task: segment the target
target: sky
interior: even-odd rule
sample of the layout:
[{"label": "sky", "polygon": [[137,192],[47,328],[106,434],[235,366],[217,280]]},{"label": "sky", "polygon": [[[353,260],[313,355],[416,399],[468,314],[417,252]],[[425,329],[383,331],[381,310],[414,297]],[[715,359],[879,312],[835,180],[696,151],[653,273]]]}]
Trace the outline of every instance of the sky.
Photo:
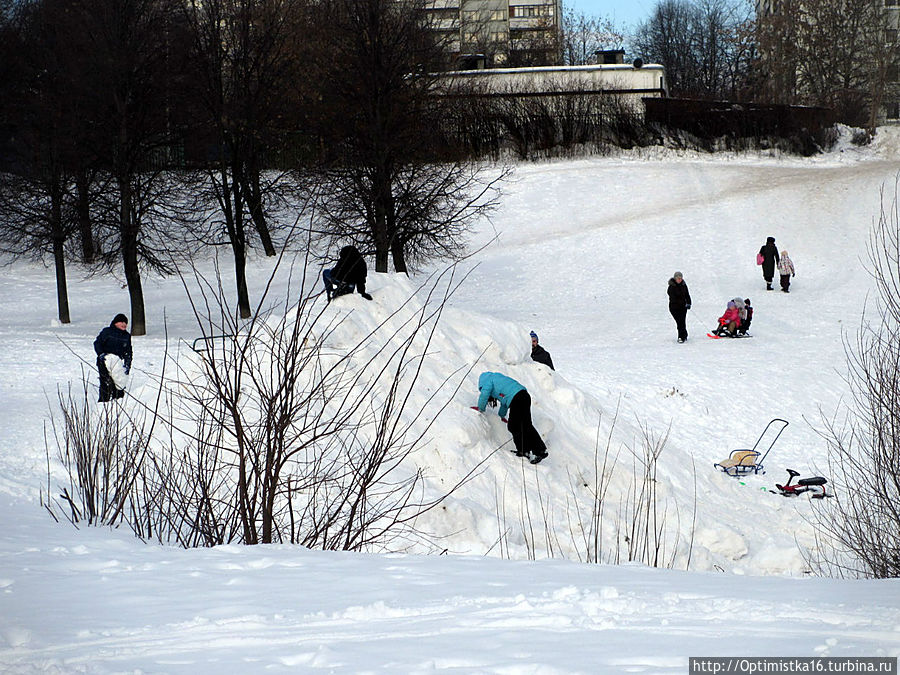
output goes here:
[{"label": "sky", "polygon": [[[651,148],[517,165],[495,213],[470,232],[471,252],[439,322],[409,342],[420,375],[399,388],[409,398],[402,422],[425,435],[395,476],[422,474],[421,495],[437,497],[476,467],[475,473],[439,507],[417,518],[420,535],[376,543],[366,553],[325,552],[287,544],[186,549],[137,540],[124,525],[114,529],[69,525],[54,496],[69,488],[48,419],[58,393],[88,377],[89,411],[98,416],[92,341],[117,312],[128,312],[128,294],[120,279],[69,267],[71,325],[57,323],[53,270],[26,261],[0,266],[0,670],[15,675],[86,673],[493,673],[511,675],[578,673],[685,674],[689,656],[900,656],[900,580],[835,579],[815,574],[816,517],[853,488],[829,471],[821,420],[837,413],[848,396],[843,338],[855,329],[874,286],[863,264],[870,226],[892,194],[900,152],[900,129],[889,128],[864,149],[850,144],[847,129],[832,152],[807,159],[768,153],[707,153]],[[441,266],[407,276],[369,273],[370,302],[355,293],[325,305],[314,270],[308,270],[312,306],[330,328],[310,334],[326,366],[354,349],[344,387],[375,386],[366,399],[376,413],[389,384],[388,344],[398,345],[426,308],[430,274]],[[135,338],[132,382],[118,412],[131,417],[156,400],[158,377],[173,394],[202,385],[203,357],[189,348],[199,331],[179,279],[145,278],[148,335]],[[480,371],[503,371],[528,387],[533,419],[550,455],[534,466],[510,453],[510,435],[494,410],[473,411]],[[634,539],[628,507],[648,439],[661,450],[654,488],[658,503],[660,568],[627,553]],[[790,422],[768,454],[764,472],[735,480],[713,467],[736,449],[751,447],[772,418]],[[252,256],[247,279],[254,306],[272,274],[274,295],[292,307],[301,266],[275,268],[272,258]],[[754,256],[769,235],[797,267],[788,293],[767,292]],[[729,299],[749,297],[755,309],[750,339],[707,339]],[[831,500],[789,499],[772,492],[791,469],[828,478]],[[680,345],[667,305],[666,284],[679,269],[692,295],[687,342]],[[531,330],[553,357],[555,372],[530,360]],[[226,294],[235,288],[226,252],[220,264]],[[262,336],[253,343],[262,359],[273,346]],[[603,525],[596,539],[589,536],[595,507]],[[173,410],[181,431],[190,431],[190,417]],[[254,389],[248,384],[240,400],[252,410]],[[213,274],[215,260],[200,258],[197,269]],[[264,324],[280,335],[278,312]],[[372,429],[363,422],[358,438],[371,439]],[[599,503],[593,498],[599,480],[606,488]],[[595,552],[601,564],[581,563]]]},{"label": "sky", "polygon": [[623,25],[629,29],[639,22],[646,21],[656,4],[656,0],[564,0],[564,9],[573,8],[578,12],[583,11],[590,15],[612,18],[617,25]]}]

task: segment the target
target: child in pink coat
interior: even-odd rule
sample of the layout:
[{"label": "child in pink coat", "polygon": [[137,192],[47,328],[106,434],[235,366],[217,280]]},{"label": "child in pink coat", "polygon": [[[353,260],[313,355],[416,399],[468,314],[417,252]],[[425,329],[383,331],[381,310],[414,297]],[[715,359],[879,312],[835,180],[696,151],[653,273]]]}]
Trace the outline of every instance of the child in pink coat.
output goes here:
[{"label": "child in pink coat", "polygon": [[735,336],[741,323],[740,316],[740,311],[734,301],[729,301],[725,312],[718,320],[718,326],[713,334],[720,335],[726,335]]}]

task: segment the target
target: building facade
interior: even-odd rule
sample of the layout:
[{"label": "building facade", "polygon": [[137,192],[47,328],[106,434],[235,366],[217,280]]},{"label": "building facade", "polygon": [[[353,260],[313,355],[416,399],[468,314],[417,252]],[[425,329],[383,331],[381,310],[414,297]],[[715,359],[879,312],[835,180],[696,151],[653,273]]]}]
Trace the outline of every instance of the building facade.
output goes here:
[{"label": "building facade", "polygon": [[465,63],[467,59],[477,56],[477,62],[487,67],[506,67],[558,65],[561,61],[562,48],[561,43],[562,0],[426,0],[426,12],[431,28],[438,33],[446,51],[452,60]]}]

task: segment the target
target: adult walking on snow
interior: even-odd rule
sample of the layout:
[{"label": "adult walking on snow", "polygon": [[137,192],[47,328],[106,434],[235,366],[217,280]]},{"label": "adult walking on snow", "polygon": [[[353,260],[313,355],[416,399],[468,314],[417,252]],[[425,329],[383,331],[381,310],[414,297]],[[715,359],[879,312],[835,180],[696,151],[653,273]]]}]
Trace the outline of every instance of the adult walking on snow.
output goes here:
[{"label": "adult walking on snow", "polygon": [[691,297],[686,283],[681,272],[677,270],[668,281],[669,310],[676,323],[679,343],[684,343],[688,337],[688,333],[685,325],[687,312],[691,306]]},{"label": "adult walking on snow", "polygon": [[776,265],[779,261],[779,253],[775,243],[775,238],[770,236],[765,243],[760,249],[757,258],[758,263],[762,265],[763,275],[767,285],[766,290],[773,290],[772,283],[774,277]]},{"label": "adult walking on snow", "polygon": [[778,263],[778,268],[780,276],[780,280],[781,290],[786,293],[789,293],[789,289],[791,277],[795,276],[795,268],[786,250],[781,250],[780,259]]},{"label": "adult walking on snow", "polygon": [[105,402],[123,397],[125,385],[132,361],[132,352],[131,337],[127,330],[127,317],[120,313],[115,316],[109,325],[101,330],[94,342],[94,348],[97,355],[97,365],[99,373],[99,402]]},{"label": "adult walking on snow", "polygon": [[[498,414],[507,426],[513,437],[517,456],[529,458],[530,463],[537,464],[548,456],[546,446],[532,422],[531,413],[531,398],[525,387],[515,380],[503,374],[494,372],[484,372],[480,375],[478,384],[480,393],[477,406],[472,406],[472,409],[484,412],[488,404],[496,405],[499,401]],[[509,415],[507,420],[507,410]]]}]

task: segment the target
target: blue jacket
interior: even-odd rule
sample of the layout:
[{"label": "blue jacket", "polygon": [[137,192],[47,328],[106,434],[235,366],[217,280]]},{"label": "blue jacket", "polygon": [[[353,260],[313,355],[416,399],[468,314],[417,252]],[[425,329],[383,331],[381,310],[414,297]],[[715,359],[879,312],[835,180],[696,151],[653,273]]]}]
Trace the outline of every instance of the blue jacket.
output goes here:
[{"label": "blue jacket", "polygon": [[132,361],[132,352],[131,337],[128,332],[111,325],[103,328],[94,343],[94,348],[99,358],[108,353],[114,354],[123,360],[126,373],[130,372],[130,368]]},{"label": "blue jacket", "polygon": [[500,404],[498,412],[499,417],[505,417],[510,403],[515,395],[526,388],[515,380],[502,374],[494,372],[483,372],[479,378],[479,387],[480,393],[478,401],[478,410],[484,412],[490,398],[498,400]]}]

